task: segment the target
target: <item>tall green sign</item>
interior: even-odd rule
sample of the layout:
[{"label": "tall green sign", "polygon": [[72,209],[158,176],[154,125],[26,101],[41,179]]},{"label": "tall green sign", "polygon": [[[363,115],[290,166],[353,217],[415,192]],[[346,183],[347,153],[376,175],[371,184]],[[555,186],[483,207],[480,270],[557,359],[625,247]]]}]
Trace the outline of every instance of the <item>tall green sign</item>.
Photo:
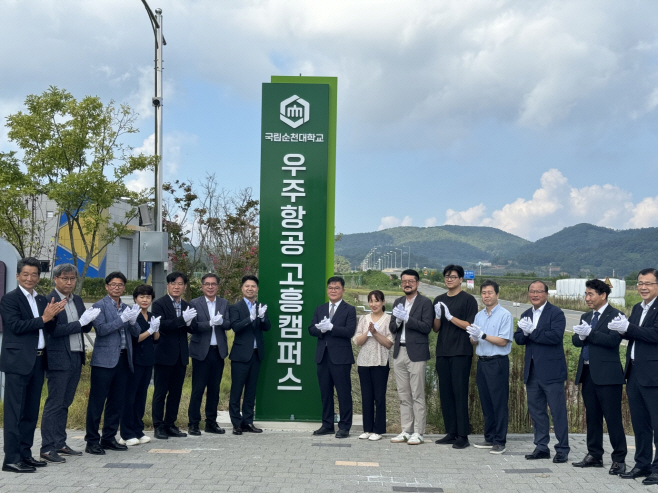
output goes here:
[{"label": "tall green sign", "polygon": [[321,421],[321,404],[314,357],[317,339],[310,336],[307,330],[315,308],[326,301],[326,279],[333,274],[336,105],[337,78],[301,77],[272,77],[272,83],[263,84],[262,105],[259,270],[259,300],[267,305],[272,328],[266,336],[266,356],[260,373],[256,401],[256,418],[262,420]]}]

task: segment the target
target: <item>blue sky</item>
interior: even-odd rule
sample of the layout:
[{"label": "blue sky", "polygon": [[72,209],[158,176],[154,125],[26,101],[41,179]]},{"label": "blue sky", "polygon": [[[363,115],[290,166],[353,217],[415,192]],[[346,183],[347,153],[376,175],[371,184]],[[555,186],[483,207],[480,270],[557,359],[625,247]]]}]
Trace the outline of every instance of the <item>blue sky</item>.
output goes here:
[{"label": "blue sky", "polygon": [[[444,0],[294,2],[290,1],[150,0],[151,8],[163,8],[165,38],[165,179],[202,181],[208,172],[216,174],[223,188],[259,187],[260,85],[274,75],[338,76],[338,125],[336,230],[347,234],[401,225],[425,226],[451,224],[494,226],[532,240],[584,221],[618,229],[658,226],[658,207],[656,134],[658,127],[658,4],[653,1],[564,1]],[[140,132],[130,144],[152,153],[153,36],[141,0],[0,0],[0,55],[4,65],[0,86],[0,118],[20,110],[26,94],[40,94],[53,84],[80,98],[88,94],[129,104],[140,113]],[[15,149],[0,128],[0,151]],[[145,186],[152,176],[135,176],[130,186]]]}]

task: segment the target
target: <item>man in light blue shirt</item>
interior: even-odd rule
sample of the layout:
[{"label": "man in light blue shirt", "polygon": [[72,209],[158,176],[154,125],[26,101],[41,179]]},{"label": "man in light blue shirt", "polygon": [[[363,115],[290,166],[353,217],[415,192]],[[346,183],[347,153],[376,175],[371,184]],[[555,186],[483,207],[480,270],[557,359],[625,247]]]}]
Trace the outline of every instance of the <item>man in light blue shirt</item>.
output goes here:
[{"label": "man in light blue shirt", "polygon": [[483,448],[490,449],[490,453],[500,454],[505,451],[506,438],[508,426],[509,368],[509,354],[511,349],[513,334],[513,319],[510,312],[498,304],[499,286],[495,281],[487,280],[481,284],[480,289],[481,298],[485,308],[476,314],[473,324],[466,329],[471,338],[471,343],[475,345],[478,358],[477,369],[477,384],[485,422],[484,443],[474,444],[475,448]]}]

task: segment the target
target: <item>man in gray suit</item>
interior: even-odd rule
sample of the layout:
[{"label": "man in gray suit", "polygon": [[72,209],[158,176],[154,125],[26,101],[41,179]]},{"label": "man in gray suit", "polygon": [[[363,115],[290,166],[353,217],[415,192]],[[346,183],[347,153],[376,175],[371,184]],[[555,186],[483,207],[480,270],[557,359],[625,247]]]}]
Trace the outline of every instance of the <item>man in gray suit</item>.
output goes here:
[{"label": "man in gray suit", "polygon": [[225,430],[217,425],[217,410],[219,402],[219,392],[224,366],[224,360],[228,354],[228,349],[226,331],[230,329],[229,310],[229,304],[227,300],[217,296],[219,278],[216,274],[208,273],[203,276],[201,280],[203,296],[191,300],[190,305],[197,313],[197,329],[191,337],[189,345],[189,353],[192,360],[193,369],[192,380],[192,390],[188,412],[189,421],[188,426],[188,434],[196,436],[201,435],[199,424],[201,419],[200,408],[203,395],[206,390],[205,423],[205,432],[209,433],[224,434]]},{"label": "man in gray suit", "polygon": [[41,458],[52,463],[63,463],[67,460],[59,454],[77,456],[83,452],[75,451],[66,444],[66,427],[69,408],[73,401],[80,377],[82,367],[85,363],[85,344],[83,334],[90,332],[93,322],[100,312],[99,307],[86,310],[82,298],[73,294],[78,278],[78,271],[74,265],[67,263],[58,265],[53,270],[53,278],[55,286],[46,299],[55,299],[55,302],[66,301],[65,309],[56,316],[56,324],[47,326],[45,337],[48,350],[48,367],[46,371],[48,394],[43,411],[41,426],[42,441],[40,454]]},{"label": "man in gray suit", "polygon": [[[100,308],[100,313],[93,324],[96,332],[96,339],[91,361],[91,382],[87,408],[85,440],[87,444],[85,452],[96,455],[105,455],[105,449],[116,450],[127,450],[127,446],[117,443],[116,436],[122,412],[126,381],[133,368],[132,340],[130,336],[138,337],[141,332],[136,320],[141,308],[136,304],[131,308],[121,301],[121,296],[125,290],[126,278],[121,272],[112,272],[105,279],[105,287],[108,295],[93,305],[94,308]],[[101,437],[98,430],[102,413],[104,413],[104,424]]]}]

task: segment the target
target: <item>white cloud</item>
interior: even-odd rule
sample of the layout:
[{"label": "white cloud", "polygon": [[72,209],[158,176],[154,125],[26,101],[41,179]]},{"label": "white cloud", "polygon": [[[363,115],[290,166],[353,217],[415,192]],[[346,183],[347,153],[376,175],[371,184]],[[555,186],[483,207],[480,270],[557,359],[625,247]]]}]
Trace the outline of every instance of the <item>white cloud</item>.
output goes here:
[{"label": "white cloud", "polygon": [[381,218],[381,222],[378,228],[379,231],[395,227],[402,226],[411,226],[413,219],[409,216],[405,216],[402,220],[394,216],[387,216]]},{"label": "white cloud", "polygon": [[470,208],[465,211],[459,212],[449,208],[446,212],[446,220],[444,224],[451,225],[470,225],[479,223],[486,212],[486,208],[483,203]]},{"label": "white cloud", "polygon": [[629,227],[636,228],[641,228],[658,226],[658,196],[654,197],[649,197],[645,198],[633,207],[632,212],[632,216],[628,223]]},{"label": "white cloud", "polygon": [[437,221],[436,217],[430,217],[425,220],[424,225],[426,227],[432,227],[437,225]]}]

